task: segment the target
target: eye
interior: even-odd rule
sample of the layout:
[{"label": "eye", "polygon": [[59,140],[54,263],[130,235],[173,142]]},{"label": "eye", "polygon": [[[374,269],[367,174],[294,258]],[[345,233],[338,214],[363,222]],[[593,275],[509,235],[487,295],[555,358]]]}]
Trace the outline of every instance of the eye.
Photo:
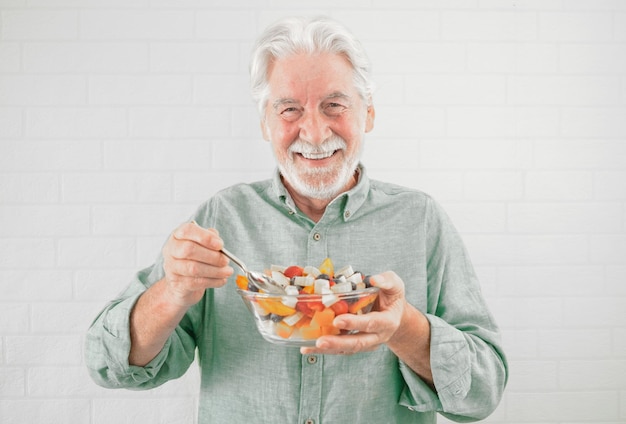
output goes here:
[{"label": "eye", "polygon": [[347,108],[346,106],[340,103],[334,102],[330,102],[324,105],[324,112],[328,115],[333,116],[338,115],[345,111]]},{"label": "eye", "polygon": [[301,114],[301,110],[298,107],[294,106],[286,106],[279,110],[279,115],[284,119],[290,121],[296,120]]}]

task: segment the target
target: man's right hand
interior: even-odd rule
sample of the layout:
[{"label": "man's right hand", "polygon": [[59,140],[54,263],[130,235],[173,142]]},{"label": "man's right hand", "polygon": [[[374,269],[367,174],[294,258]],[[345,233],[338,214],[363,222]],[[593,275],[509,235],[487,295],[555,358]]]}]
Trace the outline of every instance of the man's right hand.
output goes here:
[{"label": "man's right hand", "polygon": [[180,306],[191,306],[199,301],[207,288],[216,288],[225,285],[228,279],[235,271],[230,267],[228,258],[220,252],[223,242],[216,229],[204,229],[194,222],[183,224],[173,231],[163,249],[165,280],[169,299]]}]

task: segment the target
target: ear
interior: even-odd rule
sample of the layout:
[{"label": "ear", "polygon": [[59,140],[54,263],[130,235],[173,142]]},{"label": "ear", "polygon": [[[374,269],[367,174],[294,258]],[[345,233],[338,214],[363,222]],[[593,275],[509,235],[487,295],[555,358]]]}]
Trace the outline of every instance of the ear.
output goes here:
[{"label": "ear", "polygon": [[365,131],[366,133],[370,132],[373,128],[374,127],[375,113],[375,109],[372,103],[367,108],[366,120],[365,125]]},{"label": "ear", "polygon": [[269,130],[268,130],[265,119],[261,119],[260,124],[261,129],[263,138],[264,140],[269,142],[270,140]]}]

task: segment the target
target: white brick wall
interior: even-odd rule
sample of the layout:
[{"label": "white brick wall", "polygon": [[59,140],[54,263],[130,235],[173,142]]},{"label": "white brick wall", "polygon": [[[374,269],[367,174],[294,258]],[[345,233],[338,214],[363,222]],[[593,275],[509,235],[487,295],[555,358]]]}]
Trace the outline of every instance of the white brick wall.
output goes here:
[{"label": "white brick wall", "polygon": [[367,141],[365,161],[372,176],[426,190],[442,202],[463,234],[480,275],[486,296],[502,327],[511,365],[510,387],[489,423],[586,424],[626,423],[626,0],[350,0],[342,1],[58,0],[0,0],[0,423],[195,423],[197,370],[152,392],[106,391],[90,383],[82,363],[83,333],[101,306],[124,287],[135,270],[151,262],[171,228],[188,217],[198,203],[228,184],[267,177],[273,166],[271,153],[260,137],[255,108],[248,96],[246,74],[250,44],[262,26],[285,14],[330,14],[348,24],[365,43],[372,59],[378,87],[376,128]]}]

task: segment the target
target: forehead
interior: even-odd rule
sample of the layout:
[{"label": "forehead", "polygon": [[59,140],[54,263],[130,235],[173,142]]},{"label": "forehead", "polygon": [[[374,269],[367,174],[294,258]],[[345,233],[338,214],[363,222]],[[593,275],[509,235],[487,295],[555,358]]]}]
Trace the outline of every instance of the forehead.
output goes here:
[{"label": "forehead", "polygon": [[351,63],[343,55],[328,53],[318,54],[296,54],[274,60],[268,68],[268,80],[271,98],[283,97],[292,97],[303,94],[324,97],[332,93],[342,93],[351,96],[356,92],[353,76],[354,72]]}]

